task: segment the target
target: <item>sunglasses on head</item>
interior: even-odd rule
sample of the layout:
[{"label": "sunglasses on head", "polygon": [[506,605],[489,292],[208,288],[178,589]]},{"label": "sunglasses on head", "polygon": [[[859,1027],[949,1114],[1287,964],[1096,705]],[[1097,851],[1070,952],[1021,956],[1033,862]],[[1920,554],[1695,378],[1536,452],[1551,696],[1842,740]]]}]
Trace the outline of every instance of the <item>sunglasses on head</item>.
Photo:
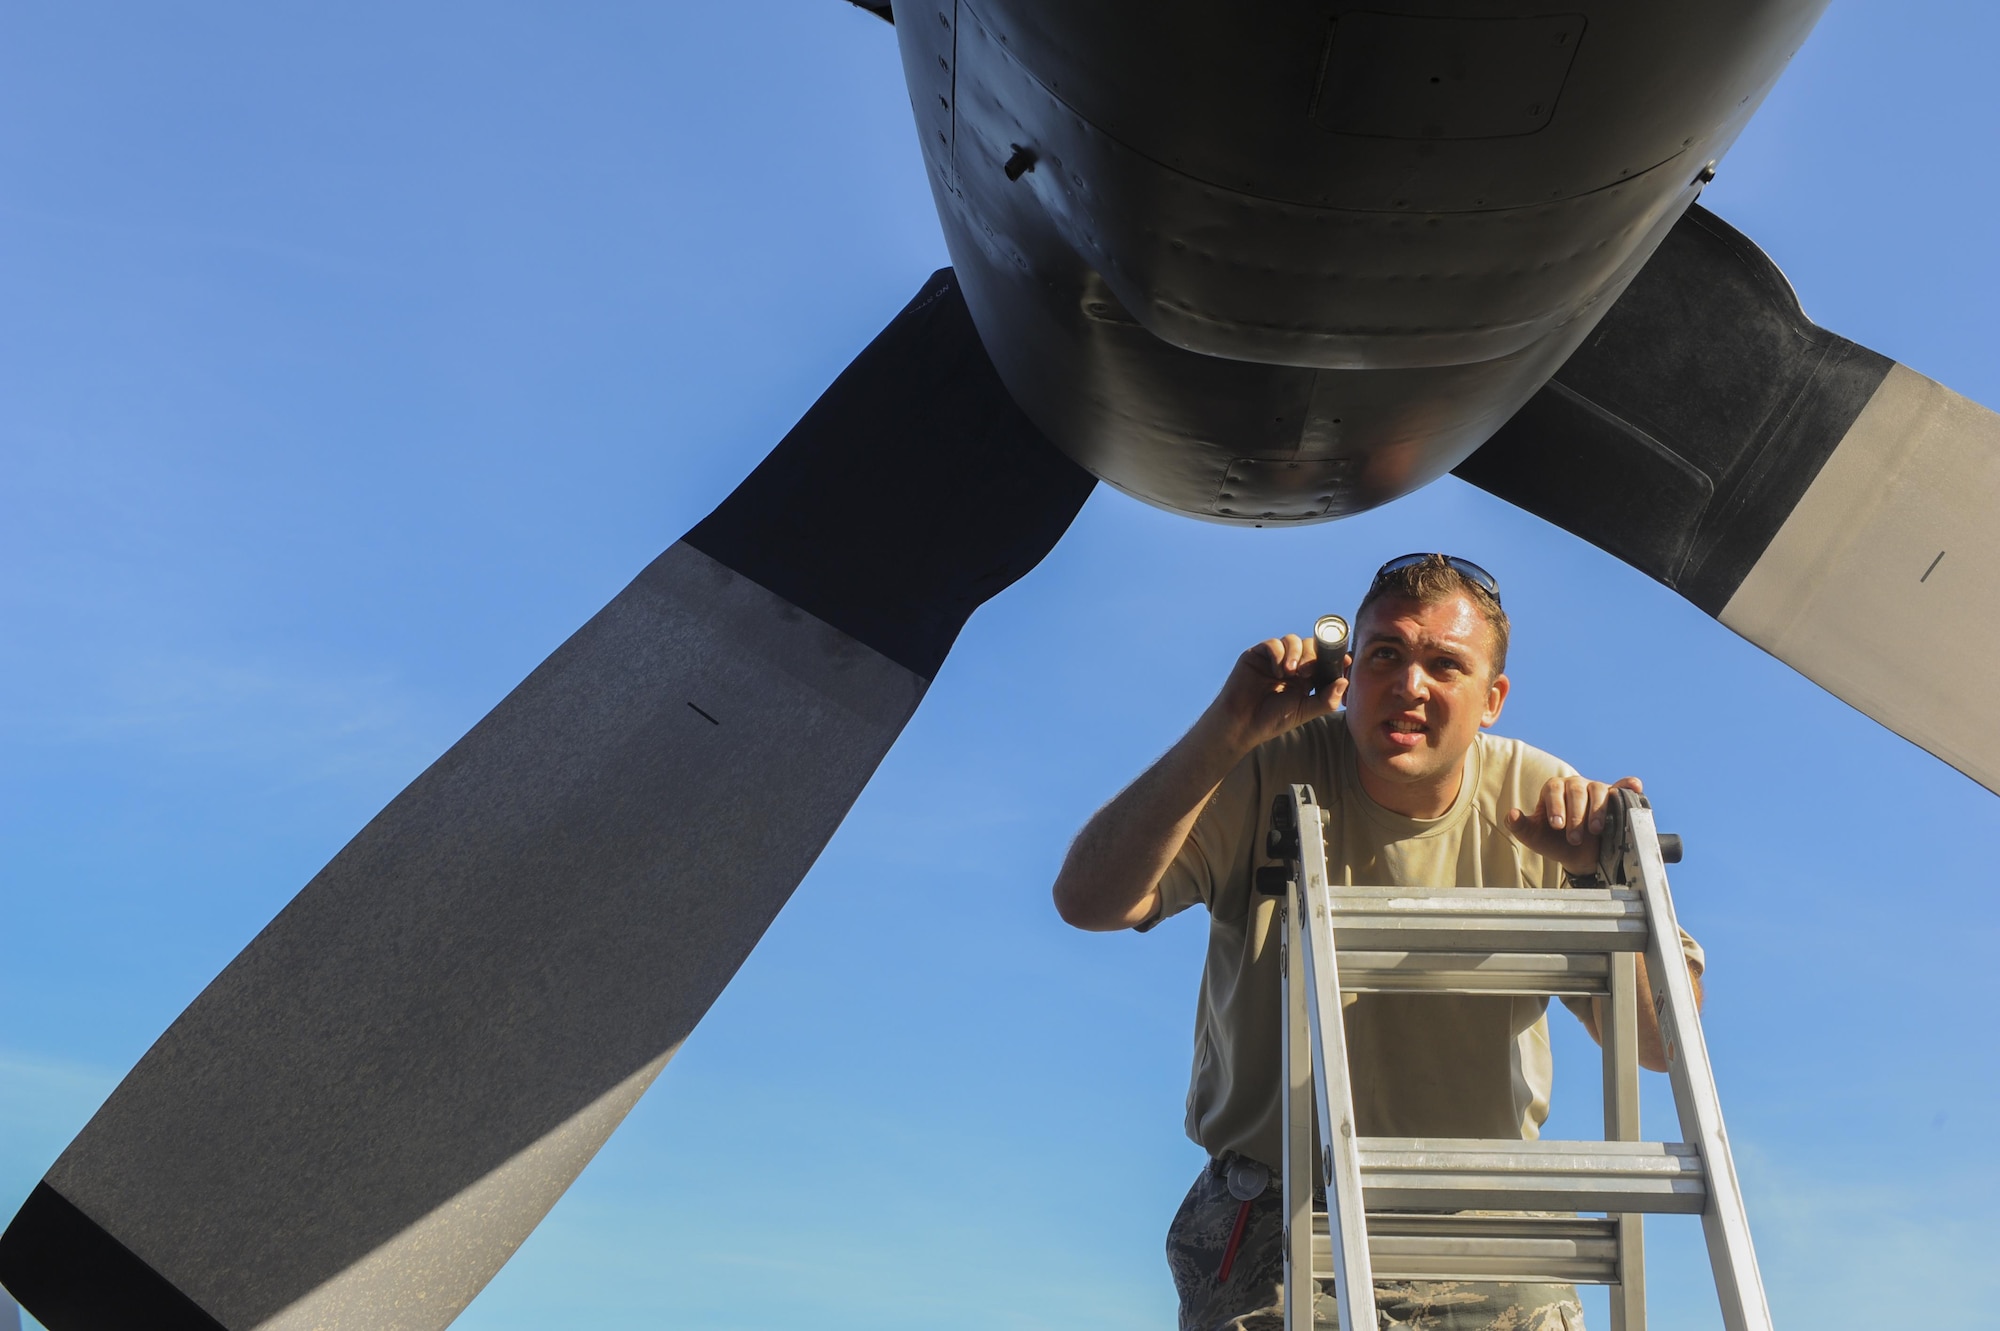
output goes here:
[{"label": "sunglasses on head", "polygon": [[1415,566],[1433,557],[1443,559],[1449,566],[1493,597],[1497,604],[1501,598],[1497,581],[1491,573],[1472,561],[1457,556],[1420,552],[1408,554],[1389,560],[1378,569],[1371,584],[1371,588],[1398,571]]}]

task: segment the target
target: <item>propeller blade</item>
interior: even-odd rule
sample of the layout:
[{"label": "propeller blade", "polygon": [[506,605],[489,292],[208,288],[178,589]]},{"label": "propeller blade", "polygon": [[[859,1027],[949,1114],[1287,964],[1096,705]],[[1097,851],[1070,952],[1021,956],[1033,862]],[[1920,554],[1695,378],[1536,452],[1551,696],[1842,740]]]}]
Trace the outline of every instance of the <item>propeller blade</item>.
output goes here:
[{"label": "propeller blade", "polygon": [[1585,344],[1495,437],[1456,469],[1456,474],[1624,559],[1863,712],[1995,791],[2000,791],[2000,696],[1964,687],[1964,663],[1999,655],[2000,530],[2000,415],[1808,320],[1783,274],[1751,241],[1697,205],[1682,219]]},{"label": "propeller blade", "polygon": [[572,637],[366,827],[172,1024],[55,1164],[0,1239],[0,1280],[52,1331],[110,1327],[417,1330],[448,1325],[530,1233],[694,1028],[806,873],[909,718],[971,611],[1034,567],[1067,529],[1095,482],[1048,443],[1011,402],[982,348],[951,271],[934,276],[739,488]]}]

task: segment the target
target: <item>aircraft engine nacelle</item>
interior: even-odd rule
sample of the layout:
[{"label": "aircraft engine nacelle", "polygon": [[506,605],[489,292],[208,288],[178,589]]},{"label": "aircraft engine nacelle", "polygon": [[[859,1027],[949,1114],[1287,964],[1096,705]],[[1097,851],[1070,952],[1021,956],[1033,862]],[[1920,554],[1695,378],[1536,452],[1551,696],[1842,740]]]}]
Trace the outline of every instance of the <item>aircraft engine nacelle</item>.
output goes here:
[{"label": "aircraft engine nacelle", "polygon": [[1688,205],[1824,8],[1824,0],[1580,3],[1553,14],[1526,6],[1378,3],[1345,11],[1289,0],[1245,8],[1152,0],[908,0],[894,15],[917,124],[948,245],[981,335],[1012,394],[1058,445],[1103,479],[1151,503],[1212,520],[1259,525],[1329,519],[1378,505],[1436,479],[1491,436],[1580,344]]}]

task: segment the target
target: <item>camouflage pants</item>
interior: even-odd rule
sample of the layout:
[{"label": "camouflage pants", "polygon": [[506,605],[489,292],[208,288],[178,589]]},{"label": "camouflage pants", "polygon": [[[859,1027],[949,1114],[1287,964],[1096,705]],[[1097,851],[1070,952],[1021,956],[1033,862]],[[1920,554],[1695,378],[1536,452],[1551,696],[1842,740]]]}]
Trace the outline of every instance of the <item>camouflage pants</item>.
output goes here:
[{"label": "camouflage pants", "polygon": [[[1220,1168],[1212,1165],[1199,1175],[1168,1229],[1167,1256],[1180,1299],[1179,1331],[1283,1331],[1282,1285],[1284,1260],[1281,1186],[1276,1177],[1250,1204],[1250,1214],[1227,1282],[1216,1278],[1242,1203],[1231,1193]],[[1379,1331],[1584,1331],[1582,1311],[1573,1286],[1529,1283],[1388,1281],[1376,1284]],[[1332,1282],[1323,1282],[1315,1297],[1315,1321],[1329,1327],[1338,1324]]]}]

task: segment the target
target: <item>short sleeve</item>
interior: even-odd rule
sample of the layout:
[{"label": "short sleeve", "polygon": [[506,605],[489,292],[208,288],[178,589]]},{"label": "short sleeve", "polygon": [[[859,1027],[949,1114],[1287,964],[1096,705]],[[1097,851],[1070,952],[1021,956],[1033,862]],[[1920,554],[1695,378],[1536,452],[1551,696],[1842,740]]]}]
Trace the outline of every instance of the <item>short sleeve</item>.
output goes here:
[{"label": "short sleeve", "polygon": [[1248,874],[1252,856],[1248,853],[1257,833],[1258,790],[1260,785],[1257,757],[1254,753],[1236,766],[1212,795],[1159,884],[1160,906],[1153,916],[1135,928],[1142,932],[1198,903],[1214,908],[1217,901],[1245,896],[1235,880]]},{"label": "short sleeve", "polygon": [[1698,978],[1705,972],[1705,952],[1701,945],[1682,927],[1680,931],[1681,947],[1692,974]]}]

